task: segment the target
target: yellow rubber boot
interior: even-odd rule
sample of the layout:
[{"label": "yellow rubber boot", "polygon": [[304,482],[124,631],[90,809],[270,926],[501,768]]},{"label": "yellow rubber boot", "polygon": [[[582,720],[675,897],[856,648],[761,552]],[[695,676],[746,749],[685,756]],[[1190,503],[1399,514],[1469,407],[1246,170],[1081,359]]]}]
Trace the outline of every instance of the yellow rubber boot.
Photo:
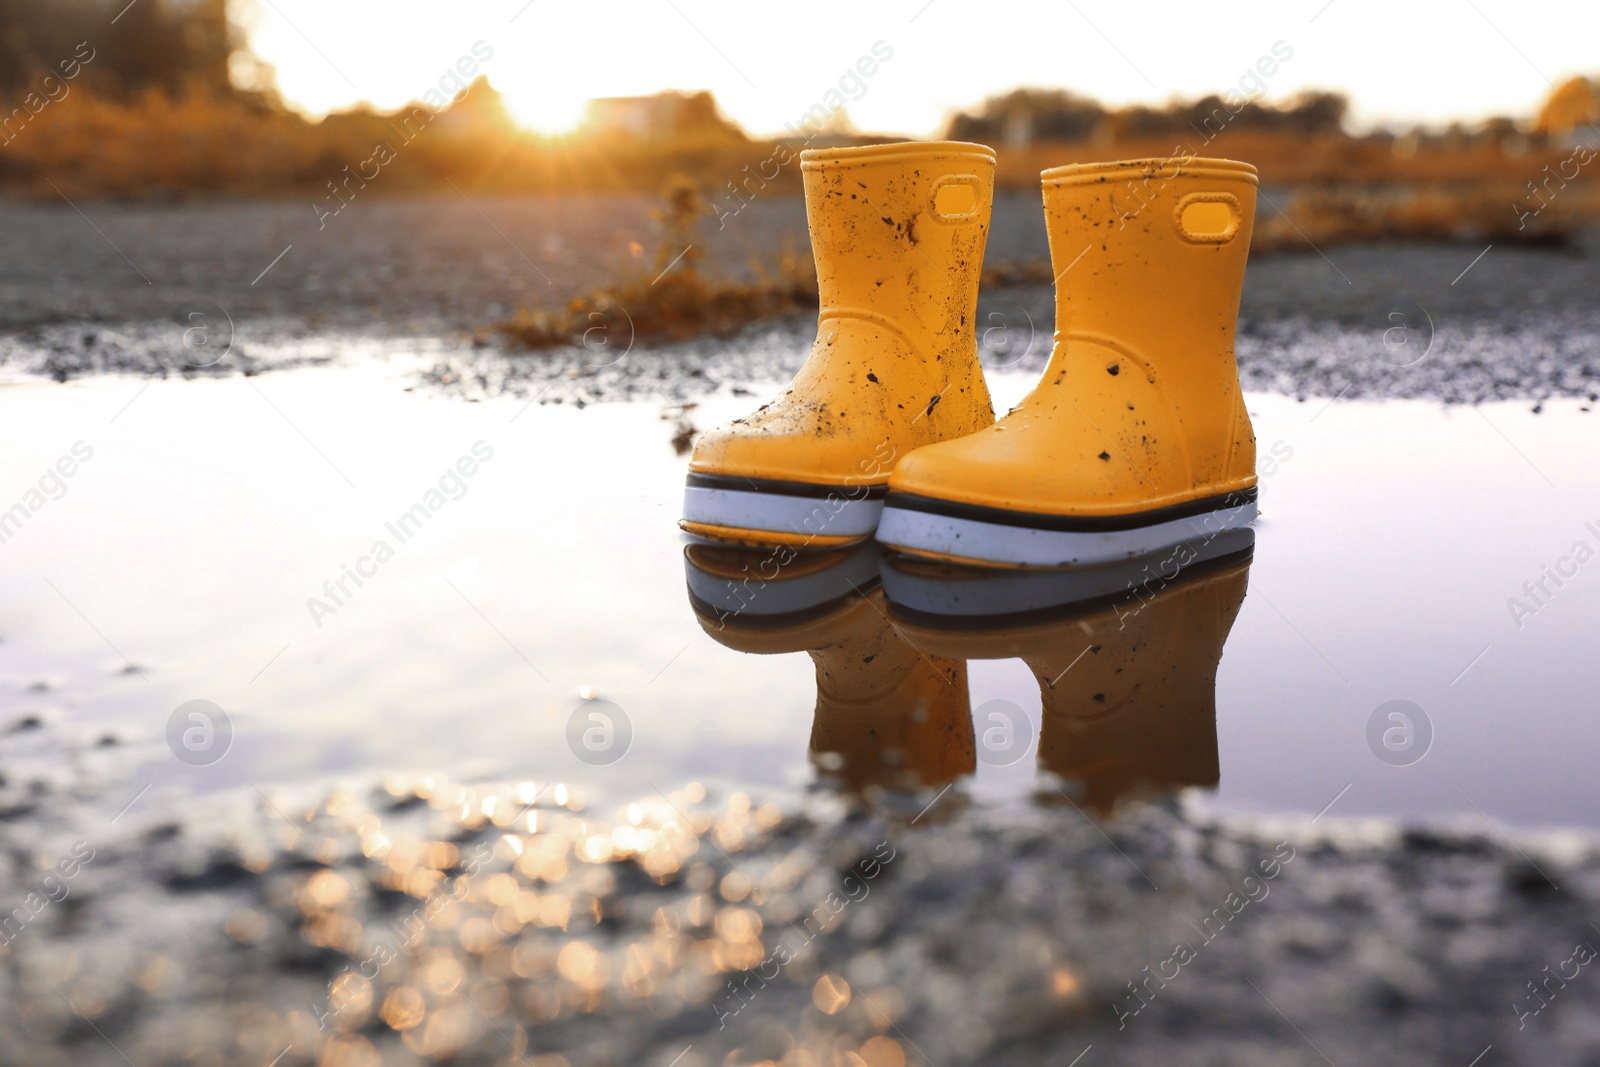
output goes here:
[{"label": "yellow rubber boot", "polygon": [[742,544],[833,548],[870,537],[877,525],[890,472],[898,459],[915,448],[971,433],[994,422],[992,408],[977,357],[974,327],[979,279],[990,219],[995,158],[987,146],[939,141],[805,151],[801,163],[820,297],[818,334],[808,359],[786,392],[754,413],[700,436],[691,459],[681,527],[696,535]]},{"label": "yellow rubber boot", "polygon": [[1255,168],[1230,160],[1185,158],[1067,166],[1043,172],[1044,200],[1056,287],[1056,332],[1053,353],[1042,379],[1021,404],[991,427],[966,438],[926,447],[902,459],[894,471],[877,539],[897,549],[935,558],[1001,566],[1050,567],[1126,558],[1198,536],[1248,524],[1255,517],[1255,444],[1234,361],[1234,334],[1256,199]]},{"label": "yellow rubber boot", "polygon": [[[894,616],[906,639],[931,656],[959,655],[972,659],[1022,658],[1036,678],[1043,697],[1038,766],[1064,779],[1073,802],[1104,814],[1125,798],[1219,783],[1214,682],[1224,646],[1247,590],[1253,532],[1236,530],[1215,541],[1216,557],[1161,555],[1145,570],[1117,575],[1118,594],[1041,612],[1035,605],[1051,597],[985,582],[981,575],[959,575],[927,561],[907,560],[885,568],[884,582]],[[989,613],[1008,600],[1019,610],[1010,616]],[[1085,592],[1108,586],[1103,576],[1083,582]],[[907,609],[900,597],[935,611]],[[945,614],[937,609],[959,604],[960,615]]]},{"label": "yellow rubber boot", "polygon": [[880,549],[873,545],[808,554],[765,578],[770,554],[720,546],[690,545],[685,554],[691,604],[704,631],[725,647],[756,654],[807,652],[815,664],[817,695],[809,752],[820,774],[855,792],[874,786],[909,789],[943,785],[975,769],[975,755],[965,663],[957,658],[927,657],[905,641],[890,624],[878,578]]}]

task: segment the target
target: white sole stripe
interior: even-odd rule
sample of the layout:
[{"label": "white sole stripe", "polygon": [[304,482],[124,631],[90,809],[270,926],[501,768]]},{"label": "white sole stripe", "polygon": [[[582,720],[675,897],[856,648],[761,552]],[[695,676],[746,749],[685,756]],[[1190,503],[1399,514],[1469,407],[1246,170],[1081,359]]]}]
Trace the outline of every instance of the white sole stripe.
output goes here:
[{"label": "white sole stripe", "polygon": [[876,528],[884,507],[883,499],[855,499],[845,487],[827,497],[801,497],[772,493],[687,486],[684,492],[683,518],[689,522],[779,533],[803,537],[859,537],[870,535]]},{"label": "white sole stripe", "polygon": [[1049,567],[1109,562],[1146,554],[1182,542],[1211,537],[1223,531],[1250,526],[1257,514],[1256,502],[1132,529],[1097,532],[1049,531],[952,517],[894,507],[891,501],[880,519],[876,539],[892,548],[1013,565]]}]

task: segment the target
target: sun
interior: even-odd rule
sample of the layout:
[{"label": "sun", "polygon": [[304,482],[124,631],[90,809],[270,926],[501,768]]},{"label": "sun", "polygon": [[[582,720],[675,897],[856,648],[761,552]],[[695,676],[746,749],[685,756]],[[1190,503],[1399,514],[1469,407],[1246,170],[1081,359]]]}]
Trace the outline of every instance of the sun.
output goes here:
[{"label": "sun", "polygon": [[584,117],[589,98],[580,95],[549,91],[543,87],[516,92],[508,91],[504,93],[504,103],[511,120],[521,128],[541,134],[554,135],[569,133],[576,129]]}]

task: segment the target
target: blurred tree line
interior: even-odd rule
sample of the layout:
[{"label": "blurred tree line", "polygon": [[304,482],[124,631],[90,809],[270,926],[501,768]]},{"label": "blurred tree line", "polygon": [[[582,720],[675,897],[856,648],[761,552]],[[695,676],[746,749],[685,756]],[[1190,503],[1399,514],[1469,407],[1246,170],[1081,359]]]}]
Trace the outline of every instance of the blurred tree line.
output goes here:
[{"label": "blurred tree line", "polygon": [[1090,98],[1064,90],[1023,88],[988,98],[970,112],[960,112],[951,118],[946,135],[953,139],[1012,146],[1048,142],[1109,142],[1142,137],[1188,138],[1223,119],[1231,128],[1300,136],[1336,135],[1342,132],[1349,102],[1344,95],[1331,92],[1305,92],[1280,105],[1247,100],[1230,108],[1220,96],[1212,95],[1159,108],[1145,106],[1111,109]]},{"label": "blurred tree line", "polygon": [[237,29],[228,19],[227,0],[138,0],[130,7],[127,0],[0,0],[0,92],[8,97],[37,88],[45,75],[59,74],[59,65],[87,41],[95,57],[84,69],[85,83],[101,94],[126,98],[153,87],[173,95],[190,92],[224,95],[234,92],[229,79],[230,56],[241,44]]},{"label": "blurred tree line", "polygon": [[[364,105],[312,120],[284,106],[268,67],[251,54],[245,28],[254,0],[0,0],[0,190],[27,195],[166,197],[214,194],[305,196],[320,215],[365,192],[370,182],[385,193],[463,188],[509,192],[657,191],[674,174],[695,179],[720,216],[735,215],[753,197],[799,192],[798,166],[775,164],[801,146],[796,135],[754,140],[724,117],[710,93],[671,93],[596,101],[584,126],[570,136],[546,136],[518,129],[486,77],[440,111],[412,105],[389,114]],[[999,184],[1036,191],[1039,170],[1067,163],[1165,155],[1184,143],[1257,164],[1264,182],[1312,187],[1494,187],[1494,210],[1507,217],[1532,180],[1565,161],[1576,138],[1588,138],[1600,116],[1600,83],[1575,78],[1554,93],[1536,124],[1503,119],[1437,132],[1351,134],[1344,129],[1349,102],[1338,92],[1306,92],[1280,103],[1218,94],[1161,106],[1111,107],[1062,89],[1020,89],[992,97],[950,119],[945,136],[993,144],[1000,152]],[[809,133],[813,146],[885,139],[841,132],[843,110]],[[62,65],[75,56],[82,60],[69,84]],[[1564,193],[1563,209],[1581,199]]]}]

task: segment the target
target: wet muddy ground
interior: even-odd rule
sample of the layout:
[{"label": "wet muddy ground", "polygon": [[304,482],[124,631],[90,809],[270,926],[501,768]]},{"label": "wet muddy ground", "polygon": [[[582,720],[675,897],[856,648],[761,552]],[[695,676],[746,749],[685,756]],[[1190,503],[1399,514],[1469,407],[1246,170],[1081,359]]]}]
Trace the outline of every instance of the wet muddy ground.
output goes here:
[{"label": "wet muddy ground", "polygon": [[[1600,1043],[1593,945],[1600,948],[1600,744],[1592,730],[1600,493],[1590,462],[1600,364],[1587,253],[1366,247],[1260,260],[1252,269],[1239,352],[1262,456],[1262,517],[1245,545],[1139,607],[1065,603],[1000,631],[926,613],[952,601],[950,580],[861,554],[824,561],[726,614],[746,564],[687,546],[674,527],[687,439],[762,399],[804,356],[806,322],[759,323],[737,338],[652,348],[619,340],[537,356],[510,356],[469,336],[523,261],[463,235],[475,208],[374,203],[372,227],[463,250],[427,300],[422,258],[329,244],[313,276],[289,258],[217,301],[245,307],[215,366],[185,367],[182,329],[136,290],[90,283],[125,261],[32,209],[6,208],[51,267],[5,262],[5,382],[0,387],[0,509],[23,506],[0,542],[0,924],[0,1064],[104,1063],[673,1065],[1268,1063],[1586,1063]],[[302,246],[278,207],[250,208],[254,228],[222,225],[220,208],[89,208],[131,260],[143,233],[161,297],[196,295],[257,236]],[[1036,286],[986,294],[985,362],[1002,409],[1027,389],[1047,350],[1049,292]],[[477,204],[530,246],[539,205]],[[997,245],[1027,231],[1027,214],[1002,206]],[[565,245],[603,220],[574,212]],[[1033,604],[1072,598],[1031,584]]]}]

